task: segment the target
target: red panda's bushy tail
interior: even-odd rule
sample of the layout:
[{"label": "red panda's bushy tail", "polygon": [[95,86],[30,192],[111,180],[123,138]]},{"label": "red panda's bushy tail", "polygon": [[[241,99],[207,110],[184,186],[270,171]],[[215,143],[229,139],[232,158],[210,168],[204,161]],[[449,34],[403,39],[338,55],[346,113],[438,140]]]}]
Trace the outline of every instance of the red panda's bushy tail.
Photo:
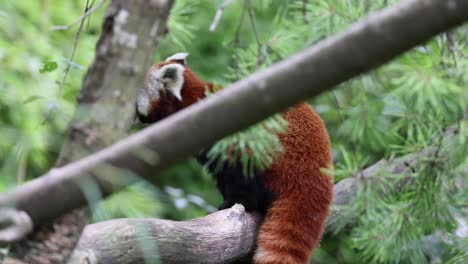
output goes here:
[{"label": "red panda's bushy tail", "polygon": [[[260,229],[257,239],[257,248],[254,257],[254,264],[303,264],[308,263],[313,250],[318,246],[323,230],[328,213],[332,197],[330,185],[323,186],[323,197],[308,197],[316,201],[304,202],[304,195],[294,195],[275,200],[272,206],[269,210]],[[324,203],[323,199],[329,201]],[[311,208],[310,204],[314,204]]]},{"label": "red panda's bushy tail", "polygon": [[[254,256],[254,264],[304,264],[308,263],[310,256],[319,243],[333,197],[333,179],[331,172],[333,167],[330,144],[325,126],[320,118],[309,105],[304,103],[291,108],[282,115],[288,122],[288,132],[279,135],[283,146],[285,150],[264,175],[266,187],[275,194],[274,200],[266,215],[257,238],[257,249]],[[329,171],[323,171],[326,167]]]}]

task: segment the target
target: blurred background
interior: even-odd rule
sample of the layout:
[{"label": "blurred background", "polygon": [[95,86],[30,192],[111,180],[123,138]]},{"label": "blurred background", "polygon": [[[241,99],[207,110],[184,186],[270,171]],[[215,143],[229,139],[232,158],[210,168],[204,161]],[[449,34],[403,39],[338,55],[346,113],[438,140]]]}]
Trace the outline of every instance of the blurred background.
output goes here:
[{"label": "blurred background", "polygon": [[[325,93],[310,102],[323,119],[331,136],[335,166],[335,183],[347,177],[357,177],[360,171],[385,158],[390,160],[433,146],[437,154],[412,168],[411,184],[398,187],[394,180],[402,175],[379,175],[379,183],[365,184],[351,205],[343,209],[345,219],[326,234],[314,257],[316,263],[466,263],[468,256],[467,230],[468,196],[466,189],[468,182],[467,134],[468,128],[468,26],[438,36],[375,71],[339,85],[334,91]],[[94,12],[81,33],[74,58],[70,60],[76,40],[77,26],[64,30],[52,30],[52,26],[69,24],[82,15],[86,1],[39,0],[35,1],[0,0],[0,192],[4,191],[42,174],[53,167],[61,148],[68,123],[73,116],[78,92],[84,75],[93,59],[106,5]],[[256,0],[251,2],[251,9],[245,7],[244,1],[233,1],[226,9],[214,32],[208,29],[222,0],[177,0],[169,20],[169,32],[162,41],[153,60],[157,62],[177,52],[190,52],[187,65],[203,78],[225,86],[338,32],[367,14],[399,1],[337,0]],[[158,185],[142,181],[96,205],[93,210],[93,221],[122,217],[151,217],[184,220],[202,216],[217,209],[222,200],[209,175],[195,160],[191,159],[158,175]],[[455,129],[460,132],[445,145],[446,129]],[[64,70],[69,64],[71,69],[63,85]],[[292,83],[285,89],[295,89]]]}]

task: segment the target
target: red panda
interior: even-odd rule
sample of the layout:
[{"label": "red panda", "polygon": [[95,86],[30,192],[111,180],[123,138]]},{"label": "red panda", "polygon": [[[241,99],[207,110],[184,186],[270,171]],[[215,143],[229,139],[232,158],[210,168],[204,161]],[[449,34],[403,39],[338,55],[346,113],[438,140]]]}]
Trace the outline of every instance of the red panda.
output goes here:
[{"label": "red panda", "polygon": [[[308,263],[313,250],[318,246],[332,201],[333,191],[333,181],[331,176],[323,172],[323,168],[332,169],[332,162],[329,138],[322,120],[307,103],[301,103],[290,108],[281,115],[288,121],[287,131],[278,135],[284,149],[269,168],[263,171],[256,171],[254,177],[243,177],[241,164],[224,163],[221,170],[216,170],[208,164],[208,169],[214,174],[217,185],[224,199],[220,209],[228,208],[237,203],[243,204],[247,211],[257,211],[263,214],[263,219],[257,239],[257,247],[254,254],[253,264],[267,264],[282,263],[299,264]],[[139,119],[146,123],[156,122],[204,98],[206,88],[213,89],[213,84],[202,81],[186,64],[187,53],[178,53],[153,66],[147,74],[143,88],[139,92],[136,108]],[[203,165],[207,164],[206,152],[202,152],[197,158]]]}]

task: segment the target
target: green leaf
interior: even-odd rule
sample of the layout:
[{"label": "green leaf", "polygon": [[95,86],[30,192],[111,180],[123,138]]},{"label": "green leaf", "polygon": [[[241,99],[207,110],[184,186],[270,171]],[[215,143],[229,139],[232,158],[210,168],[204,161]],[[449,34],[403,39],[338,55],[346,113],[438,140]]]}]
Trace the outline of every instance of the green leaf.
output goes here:
[{"label": "green leaf", "polygon": [[27,104],[35,101],[41,99],[43,99],[43,97],[38,95],[34,95],[32,96],[31,96],[27,98],[23,101],[23,104]]},{"label": "green leaf", "polygon": [[42,66],[40,70],[39,70],[41,74],[48,72],[51,72],[57,69],[58,68],[58,64],[54,61],[48,60],[43,60],[42,62]]}]

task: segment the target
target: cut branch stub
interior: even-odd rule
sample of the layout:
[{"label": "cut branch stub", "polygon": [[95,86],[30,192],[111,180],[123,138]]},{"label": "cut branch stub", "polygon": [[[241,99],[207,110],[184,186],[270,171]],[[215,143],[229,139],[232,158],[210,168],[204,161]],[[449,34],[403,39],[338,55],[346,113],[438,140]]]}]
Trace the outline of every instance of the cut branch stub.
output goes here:
[{"label": "cut branch stub", "polygon": [[0,245],[15,242],[20,240],[33,230],[33,223],[30,217],[26,212],[8,208],[0,208]]}]

